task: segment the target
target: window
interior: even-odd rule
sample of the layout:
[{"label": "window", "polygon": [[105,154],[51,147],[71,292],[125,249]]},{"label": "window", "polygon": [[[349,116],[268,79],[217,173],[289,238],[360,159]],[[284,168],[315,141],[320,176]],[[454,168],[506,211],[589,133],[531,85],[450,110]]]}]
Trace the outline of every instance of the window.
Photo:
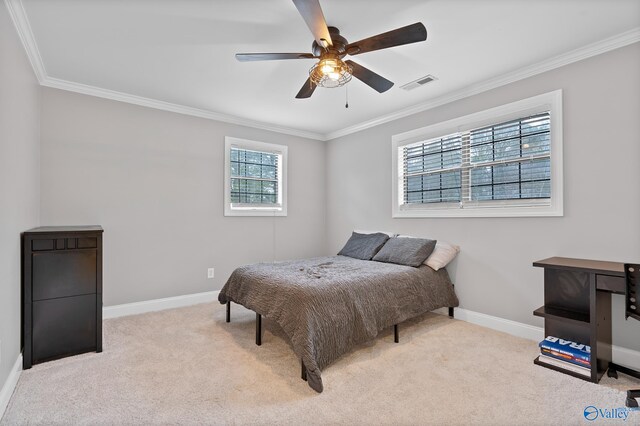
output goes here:
[{"label": "window", "polygon": [[393,137],[394,192],[393,217],[405,217],[558,216],[562,216],[562,185],[561,92],[557,91],[413,131]]},{"label": "window", "polygon": [[225,142],[225,216],[286,216],[286,173],[287,147],[278,145],[226,137]]}]

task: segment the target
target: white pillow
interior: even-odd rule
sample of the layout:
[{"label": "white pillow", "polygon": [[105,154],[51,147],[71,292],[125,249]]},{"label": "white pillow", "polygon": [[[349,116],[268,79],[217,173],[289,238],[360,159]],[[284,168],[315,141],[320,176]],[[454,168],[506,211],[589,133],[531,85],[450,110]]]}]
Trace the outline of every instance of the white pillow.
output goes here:
[{"label": "white pillow", "polygon": [[[434,250],[424,263],[436,271],[445,267],[455,258],[460,251],[460,247],[445,241],[437,241]],[[412,236],[404,235],[397,235],[401,238],[418,238]]]},{"label": "white pillow", "polygon": [[353,232],[360,234],[367,234],[382,233],[387,235],[391,238],[395,236],[396,234],[388,232],[382,231],[377,231],[359,230],[354,230]]},{"label": "white pillow", "polygon": [[435,248],[431,255],[425,260],[424,264],[429,266],[436,271],[447,266],[457,255],[460,251],[460,247],[456,245],[447,242],[443,242],[437,241]]}]

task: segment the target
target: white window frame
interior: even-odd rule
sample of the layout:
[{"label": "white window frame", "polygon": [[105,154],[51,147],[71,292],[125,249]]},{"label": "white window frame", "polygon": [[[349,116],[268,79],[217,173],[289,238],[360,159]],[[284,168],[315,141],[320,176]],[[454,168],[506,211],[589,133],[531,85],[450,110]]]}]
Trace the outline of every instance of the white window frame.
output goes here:
[{"label": "white window frame", "polygon": [[[563,216],[563,207],[562,106],[562,89],[518,101],[472,114],[392,136],[392,173],[393,178],[392,195],[392,218],[444,217],[522,217]],[[403,165],[402,148],[407,145],[438,138],[540,113],[546,111],[550,111],[550,136],[551,198],[543,200],[506,200],[477,202],[465,204],[459,203],[404,204]]]},{"label": "white window frame", "polygon": [[[243,139],[232,137],[225,137],[224,176],[224,216],[287,216],[287,165],[288,147],[284,145],[280,145]],[[278,180],[278,201],[276,206],[244,205],[239,206],[235,205],[231,202],[231,174],[230,153],[232,147],[249,150],[273,153],[279,155],[277,172]]]}]

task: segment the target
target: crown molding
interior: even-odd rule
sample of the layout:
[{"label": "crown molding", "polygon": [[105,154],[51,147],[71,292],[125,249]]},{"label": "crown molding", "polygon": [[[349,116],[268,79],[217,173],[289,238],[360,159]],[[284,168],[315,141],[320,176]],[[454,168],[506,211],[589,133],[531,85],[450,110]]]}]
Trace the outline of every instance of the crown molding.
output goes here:
[{"label": "crown molding", "polygon": [[41,84],[47,75],[45,67],[43,62],[24,8],[21,0],[4,0],[7,10],[25,50],[28,58],[31,64],[37,79]]},{"label": "crown molding", "polygon": [[421,103],[344,128],[326,133],[321,133],[281,126],[216,112],[157,100],[51,77],[48,76],[21,0],[4,0],[11,18],[21,40],[39,83],[44,86],[118,101],[171,112],[264,130],[322,141],[331,140],[421,112],[493,89],[548,71],[622,47],[635,43],[640,41],[640,27],[619,34],[557,56],[530,66],[524,67],[509,73],[477,83],[428,101]]},{"label": "crown molding", "polygon": [[331,140],[354,133],[392,121],[437,107],[521,80],[594,56],[635,43],[640,41],[640,28],[635,28],[623,33],[568,52],[549,59],[479,83],[471,85],[450,93],[422,103],[351,126],[325,134],[325,140]]},{"label": "crown molding", "polygon": [[166,111],[233,124],[311,139],[325,141],[325,136],[322,134],[304,130],[296,129],[224,114],[211,111],[157,100],[130,94],[97,87],[50,77],[45,77],[41,83],[42,86],[118,101],[150,108]]}]

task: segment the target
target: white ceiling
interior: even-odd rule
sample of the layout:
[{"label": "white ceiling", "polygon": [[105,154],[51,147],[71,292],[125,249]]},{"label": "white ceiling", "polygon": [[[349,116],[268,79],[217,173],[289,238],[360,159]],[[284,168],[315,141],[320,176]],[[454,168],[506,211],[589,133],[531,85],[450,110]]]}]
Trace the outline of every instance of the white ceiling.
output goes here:
[{"label": "white ceiling", "polygon": [[[48,77],[289,128],[309,131],[324,135],[419,104],[460,92],[486,81],[640,27],[640,0],[634,0],[350,0],[321,0],[327,24],[338,27],[348,40],[353,41],[419,21],[423,22],[428,32],[428,41],[354,56],[354,60],[394,82],[395,86],[382,95],[355,79],[348,85],[349,109],[344,109],[345,89],[317,89],[310,99],[299,100],[294,97],[306,79],[314,60],[298,60],[240,63],[233,58],[236,52],[309,52],[313,38],[291,0],[22,0],[24,10]],[[410,92],[402,90],[399,86],[427,74],[433,74],[439,80]]]}]

